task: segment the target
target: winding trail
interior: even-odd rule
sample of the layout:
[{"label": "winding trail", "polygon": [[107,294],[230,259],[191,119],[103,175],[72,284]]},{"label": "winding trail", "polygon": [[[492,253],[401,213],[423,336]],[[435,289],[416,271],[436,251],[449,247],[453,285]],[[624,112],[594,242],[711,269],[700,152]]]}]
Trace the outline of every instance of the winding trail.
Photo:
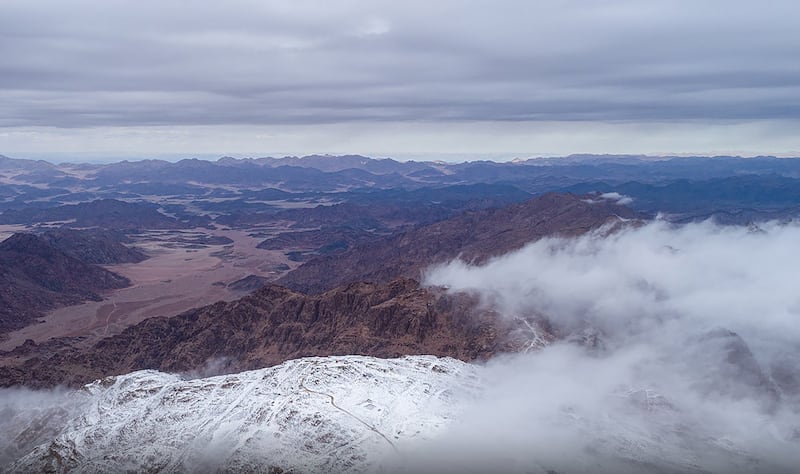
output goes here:
[{"label": "winding trail", "polygon": [[117,310],[117,302],[115,301],[111,304],[113,304],[111,311],[108,314],[106,320],[105,328],[103,334],[104,337],[108,335],[108,331],[110,323],[111,317]]},{"label": "winding trail", "polygon": [[[306,393],[321,395],[327,397],[331,405],[335,408],[361,423],[371,431],[377,434],[387,442],[398,455],[399,451],[396,446],[388,437],[375,427],[351,412],[337,404],[333,395],[328,393],[313,390],[307,387],[305,383],[309,375],[307,373],[300,381],[300,386]],[[313,366],[316,368],[317,364]]]}]

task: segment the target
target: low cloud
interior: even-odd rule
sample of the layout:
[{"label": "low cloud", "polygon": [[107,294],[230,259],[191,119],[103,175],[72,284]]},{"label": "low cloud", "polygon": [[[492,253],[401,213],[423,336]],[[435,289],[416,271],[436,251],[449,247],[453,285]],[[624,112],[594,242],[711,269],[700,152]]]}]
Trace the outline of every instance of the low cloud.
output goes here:
[{"label": "low cloud", "polygon": [[50,441],[64,428],[68,421],[81,412],[89,401],[89,396],[84,392],[58,388],[50,390],[33,390],[22,388],[0,388],[0,470],[38,445]]},{"label": "low cloud", "polygon": [[627,205],[633,202],[633,198],[629,197],[630,196],[623,195],[617,192],[607,192],[609,193],[604,193],[599,196],[600,198],[613,201],[621,205]]},{"label": "low cloud", "polygon": [[506,316],[531,315],[547,320],[563,341],[534,354],[496,359],[485,367],[486,392],[438,443],[421,447],[420,464],[455,471],[549,472],[792,472],[800,461],[800,298],[796,289],[796,272],[800,265],[800,253],[796,252],[800,225],[765,224],[762,229],[717,226],[709,222],[676,227],[661,221],[609,235],[598,233],[572,239],[545,239],[478,267],[458,261],[429,270],[426,283],[475,293]]}]

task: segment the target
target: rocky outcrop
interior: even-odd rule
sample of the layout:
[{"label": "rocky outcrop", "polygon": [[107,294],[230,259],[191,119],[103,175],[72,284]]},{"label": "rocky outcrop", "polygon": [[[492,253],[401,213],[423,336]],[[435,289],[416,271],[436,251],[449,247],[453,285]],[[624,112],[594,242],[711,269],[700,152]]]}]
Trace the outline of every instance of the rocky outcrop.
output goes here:
[{"label": "rocky outcrop", "polygon": [[24,354],[4,354],[3,358],[16,357],[28,360],[0,368],[0,385],[51,386],[61,384],[79,385],[107,375],[122,374],[141,369],[155,369],[170,372],[199,370],[211,364],[230,372],[272,366],[298,357],[358,354],[386,358],[418,354],[429,354],[471,360],[486,358],[495,353],[525,350],[533,340],[546,340],[551,337],[544,329],[533,335],[531,327],[539,327],[535,320],[512,321],[501,318],[493,312],[478,310],[475,298],[465,295],[451,295],[435,289],[422,288],[415,280],[401,279],[385,285],[359,283],[345,286],[317,296],[304,295],[276,285],[267,286],[239,300],[228,303],[222,302],[169,318],[152,318],[129,328],[118,335],[104,339],[90,348],[59,347],[56,340],[42,346],[40,355],[34,344],[28,343]]},{"label": "rocky outcrop", "polygon": [[323,254],[346,250],[359,243],[377,238],[376,234],[356,228],[343,226],[336,226],[304,231],[284,232],[265,240],[258,244],[258,249],[275,250],[305,250],[318,252]]},{"label": "rocky outcrop", "polygon": [[234,291],[246,292],[248,293],[260,289],[269,283],[270,279],[268,278],[252,274],[228,284],[227,288]]},{"label": "rocky outcrop", "polygon": [[67,225],[77,227],[94,227],[118,229],[174,229],[183,228],[192,225],[181,222],[158,211],[158,205],[150,203],[132,203],[111,199],[102,199],[89,202],[46,208],[28,207],[18,210],[12,209],[0,214],[0,224],[33,224],[45,222],[64,221],[70,221]]}]

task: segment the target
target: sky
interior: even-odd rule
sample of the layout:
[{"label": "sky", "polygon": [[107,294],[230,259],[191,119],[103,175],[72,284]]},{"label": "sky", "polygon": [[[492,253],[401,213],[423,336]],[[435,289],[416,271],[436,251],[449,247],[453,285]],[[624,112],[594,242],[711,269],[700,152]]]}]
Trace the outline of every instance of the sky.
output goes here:
[{"label": "sky", "polygon": [[795,59],[800,48],[800,3],[790,0],[759,2],[736,0],[543,0],[335,1],[325,0],[135,1],[113,0],[0,0],[0,153],[8,155],[157,155],[161,154],[246,155],[325,153],[358,153],[399,157],[429,154],[511,157],[578,153],[717,154],[800,154],[800,63]]}]

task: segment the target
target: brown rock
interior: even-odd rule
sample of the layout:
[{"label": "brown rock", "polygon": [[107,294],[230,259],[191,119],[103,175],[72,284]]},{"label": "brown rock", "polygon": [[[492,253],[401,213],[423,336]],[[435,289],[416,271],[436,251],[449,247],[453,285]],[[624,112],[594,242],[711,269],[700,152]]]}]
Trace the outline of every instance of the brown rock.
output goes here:
[{"label": "brown rock", "polygon": [[[415,280],[401,279],[385,285],[362,283],[352,284],[315,296],[304,295],[272,284],[234,302],[218,303],[170,318],[152,318],[128,329],[119,335],[103,339],[91,348],[81,349],[73,347],[34,357],[13,367],[7,364],[0,368],[0,386],[23,384],[36,387],[63,384],[78,385],[105,376],[149,368],[173,372],[199,370],[211,361],[224,361],[225,371],[240,371],[274,365],[297,357],[360,354],[386,358],[414,354],[429,354],[454,357],[464,360],[484,359],[498,352],[517,351],[527,346],[531,338],[530,331],[522,321],[506,321],[490,311],[478,310],[475,298],[465,295],[449,295],[440,290],[422,288]],[[528,323],[537,324],[531,317]]]}]

